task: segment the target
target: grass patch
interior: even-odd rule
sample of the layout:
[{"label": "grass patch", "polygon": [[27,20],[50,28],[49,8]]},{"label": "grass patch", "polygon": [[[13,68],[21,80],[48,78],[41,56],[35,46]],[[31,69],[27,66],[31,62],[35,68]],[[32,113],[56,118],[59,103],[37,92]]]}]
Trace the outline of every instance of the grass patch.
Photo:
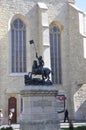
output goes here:
[{"label": "grass patch", "polygon": [[[86,130],[86,126],[77,126],[79,127],[74,127],[74,130]],[[61,128],[61,130],[71,130],[68,128]]]}]

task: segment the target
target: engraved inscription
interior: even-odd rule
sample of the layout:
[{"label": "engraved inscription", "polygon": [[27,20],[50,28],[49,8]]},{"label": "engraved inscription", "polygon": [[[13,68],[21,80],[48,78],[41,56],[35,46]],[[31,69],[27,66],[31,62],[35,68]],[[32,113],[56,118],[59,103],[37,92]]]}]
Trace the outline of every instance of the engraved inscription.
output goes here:
[{"label": "engraved inscription", "polygon": [[47,100],[37,100],[39,101],[34,101],[33,104],[34,107],[40,107],[44,108],[45,107],[52,106],[52,102]]}]

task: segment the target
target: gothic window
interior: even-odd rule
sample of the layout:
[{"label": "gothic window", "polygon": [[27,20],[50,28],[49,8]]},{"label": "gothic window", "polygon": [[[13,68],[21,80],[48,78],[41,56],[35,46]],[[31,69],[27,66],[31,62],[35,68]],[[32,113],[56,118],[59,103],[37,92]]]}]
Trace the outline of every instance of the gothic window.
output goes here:
[{"label": "gothic window", "polygon": [[53,73],[52,78],[52,82],[55,84],[61,84],[62,82],[62,78],[61,63],[61,33],[59,27],[55,25],[54,25],[50,27],[50,48],[51,62],[51,68]]},{"label": "gothic window", "polygon": [[11,68],[12,66],[11,70],[13,73],[17,73],[26,72],[26,27],[22,20],[18,19],[16,19],[16,21],[15,19],[11,25]]}]

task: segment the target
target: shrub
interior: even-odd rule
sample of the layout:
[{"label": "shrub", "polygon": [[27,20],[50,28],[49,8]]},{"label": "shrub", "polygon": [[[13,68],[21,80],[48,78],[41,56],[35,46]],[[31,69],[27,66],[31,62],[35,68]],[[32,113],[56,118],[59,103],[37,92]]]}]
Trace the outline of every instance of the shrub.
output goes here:
[{"label": "shrub", "polygon": [[0,130],[13,130],[13,128],[11,127],[2,127]]},{"label": "shrub", "polygon": [[[77,126],[79,127],[75,127],[74,130],[86,130],[86,126]],[[62,130],[69,130],[69,128],[62,128]]]},{"label": "shrub", "polygon": [[3,126],[0,130],[5,130],[5,128]]},{"label": "shrub", "polygon": [[86,126],[78,126],[76,130],[86,130]]}]

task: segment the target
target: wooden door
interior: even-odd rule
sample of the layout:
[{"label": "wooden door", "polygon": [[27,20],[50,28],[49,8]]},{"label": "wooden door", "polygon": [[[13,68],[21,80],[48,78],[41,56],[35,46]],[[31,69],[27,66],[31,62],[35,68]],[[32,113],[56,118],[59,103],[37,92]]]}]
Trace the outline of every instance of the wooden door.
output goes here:
[{"label": "wooden door", "polygon": [[9,112],[12,111],[13,113],[12,123],[17,123],[17,101],[15,97],[10,97],[8,100],[8,114],[9,116]]}]

